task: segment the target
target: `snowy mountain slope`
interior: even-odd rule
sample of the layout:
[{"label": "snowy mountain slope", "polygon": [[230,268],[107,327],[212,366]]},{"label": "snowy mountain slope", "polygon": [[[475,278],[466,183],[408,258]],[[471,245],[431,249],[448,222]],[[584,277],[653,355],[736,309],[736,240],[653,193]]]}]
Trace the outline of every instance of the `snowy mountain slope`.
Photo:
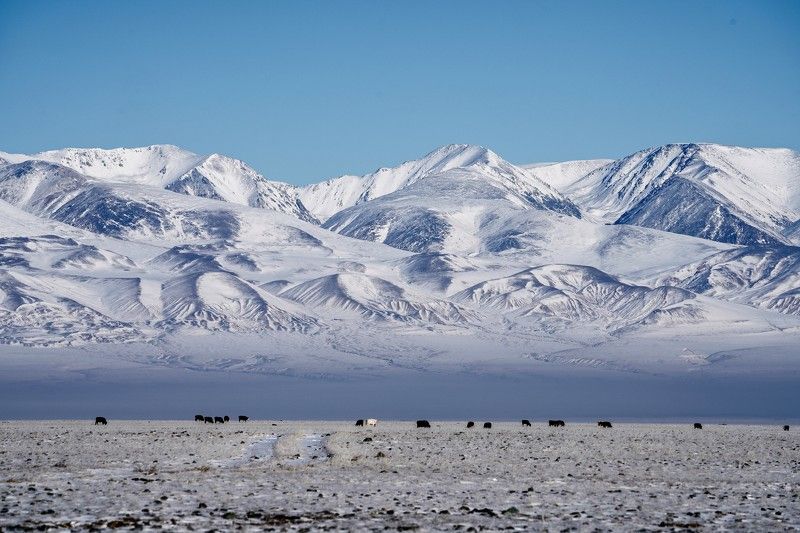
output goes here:
[{"label": "snowy mountain slope", "polygon": [[471,313],[450,302],[431,298],[416,294],[380,278],[353,272],[335,274],[315,279],[299,284],[281,292],[280,296],[314,308],[323,308],[354,313],[366,318],[388,321],[419,322],[430,324],[458,324],[468,322]]},{"label": "snowy mountain slope", "polygon": [[451,254],[437,253],[420,253],[399,260],[395,263],[404,281],[415,286],[423,287],[428,290],[444,293],[448,292],[457,274],[473,272],[479,269],[475,262],[463,257]]},{"label": "snowy mountain slope", "polygon": [[202,162],[203,157],[172,145],[153,145],[148,147],[132,148],[98,149],[70,148],[41,152],[27,156],[25,160],[36,160],[49,162],[70,168],[83,175],[102,181],[128,183],[159,187],[163,187]]},{"label": "snowy mountain slope", "polygon": [[178,326],[200,327],[204,329],[231,331],[308,331],[316,327],[316,321],[311,317],[305,315],[291,303],[283,301],[278,297],[250,284],[228,272],[207,272],[189,274],[172,279],[164,283],[161,293],[163,308],[164,324],[170,328]]},{"label": "snowy mountain slope", "polygon": [[[497,253],[522,247],[518,242],[486,229],[494,221],[520,209],[509,202],[496,190],[479,181],[469,183],[462,180],[451,182],[443,180],[421,182],[389,195],[345,210],[331,217],[322,227],[350,237],[384,243],[393,247],[418,253],[437,252],[464,255],[486,252]],[[472,184],[472,190],[466,190]]]},{"label": "snowy mountain slope", "polygon": [[[95,234],[97,238],[113,238],[120,241],[130,241],[162,247],[170,245],[221,239],[238,241],[262,248],[279,247],[283,250],[316,248],[322,254],[331,254],[331,249],[322,241],[332,241],[334,248],[363,249],[364,245],[331,233],[288,214],[180,194],[160,188],[119,183],[98,182],[60,165],[38,161],[27,161],[0,167],[0,201],[11,204],[15,210],[23,210],[36,226],[47,227],[47,220],[55,221],[77,228],[77,235]],[[25,234],[24,228],[17,228]]]},{"label": "snowy mountain slope", "polygon": [[781,232],[800,217],[800,154],[784,149],[741,148],[707,144],[675,144],[644,150],[595,170],[566,188],[563,192],[592,214],[610,222],[634,224],[736,244],[773,244],[784,241]]},{"label": "snowy mountain slope", "polygon": [[0,166],[4,165],[9,164],[19,163],[30,159],[30,157],[24,154],[11,153],[7,152],[0,151]]},{"label": "snowy mountain slope", "polygon": [[795,222],[784,229],[783,234],[786,239],[791,243],[795,245],[800,245],[800,219]]},{"label": "snowy mountain slope", "polygon": [[800,248],[787,246],[762,247],[758,246],[751,246],[718,253],[702,260],[685,266],[659,278],[657,282],[684,288],[699,294],[703,294],[726,300],[789,314],[800,315]]},{"label": "snowy mountain slope", "polygon": [[[404,164],[416,172],[403,174],[402,187],[369,201],[364,200],[374,191],[369,188],[356,204],[335,214],[324,223],[323,227],[351,237],[380,242],[412,252],[437,252],[461,254],[479,253],[483,251],[500,252],[517,246],[501,236],[481,236],[483,226],[511,213],[530,211],[544,212],[555,218],[559,217],[580,218],[580,212],[572,203],[547,185],[529,176],[522,170],[504,161],[491,151],[477,147],[458,145],[441,149],[416,162]],[[386,172],[395,179],[399,169],[410,170],[402,166]],[[402,182],[391,180],[392,187]]]},{"label": "snowy mountain slope", "polygon": [[112,271],[116,270],[127,271],[139,269],[137,264],[126,256],[90,245],[80,244],[73,239],[60,237],[55,235],[43,235],[36,237],[0,237],[0,265],[21,266],[43,269],[61,269],[85,271],[104,270]]},{"label": "snowy mountain slope", "polygon": [[269,209],[293,215],[302,220],[314,223],[318,222],[298,198],[294,187],[284,183],[269,181],[241,161],[216,154],[212,154],[190,170],[165,186],[168,190],[194,196],[199,196],[254,207]]},{"label": "snowy mountain slope", "polygon": [[519,166],[531,175],[561,192],[562,192],[577,181],[592,172],[615,161],[611,159],[595,159],[593,160],[581,160],[552,163],[527,164]]},{"label": "snowy mountain slope", "polygon": [[[323,227],[351,237],[379,242],[416,253],[445,254],[473,259],[478,256],[490,262],[493,258],[502,264],[519,266],[518,270],[532,264],[565,262],[590,265],[620,273],[637,270],[664,269],[667,263],[678,267],[681,256],[673,256],[671,251],[679,249],[683,255],[701,258],[726,247],[711,241],[696,239],[655,230],[621,225],[611,226],[542,209],[531,208],[509,199],[505,193],[476,176],[455,169],[446,176],[423,180],[396,192],[342,211],[327,221]],[[664,253],[652,254],[654,249]]]},{"label": "snowy mountain slope", "polygon": [[[679,323],[688,319],[695,320],[701,318],[700,313],[679,304],[695,297],[691,292],[673,287],[662,287],[651,288],[627,284],[595,268],[575,265],[547,265],[529,269],[509,276],[480,283],[453,295],[452,300],[463,304],[472,303],[480,308],[494,310],[503,313],[514,310],[517,317],[550,317],[572,322],[588,323],[599,322],[608,329],[616,329],[649,320],[658,315],[672,317],[673,322]],[[663,325],[663,318],[658,321]]]},{"label": "snowy mountain slope", "polygon": [[201,273],[224,270],[218,259],[217,254],[226,246],[218,244],[195,246],[184,245],[174,246],[150,260],[147,265],[151,269],[183,274],[190,273]]},{"label": "snowy mountain slope", "polygon": [[36,286],[29,285],[30,277],[21,279],[0,268],[0,340],[0,344],[31,346],[43,345],[48,346],[66,346],[103,343],[113,343],[146,342],[152,338],[152,332],[125,322],[117,321],[71,299],[52,292],[52,287],[47,284]]},{"label": "snowy mountain slope", "polygon": [[499,157],[496,153],[482,147],[470,145],[449,145],[440,148],[417,160],[409,161],[393,168],[382,168],[373,173],[361,177],[345,176],[303,188],[300,192],[300,199],[319,219],[325,221],[341,210],[376,199],[414,184],[423,179],[442,179],[452,175],[451,170],[482,180],[519,198],[522,202],[579,217],[579,212],[574,205],[549,186]]},{"label": "snowy mountain slope", "polygon": [[203,156],[169,145],[154,145],[140,148],[94,149],[70,148],[37,153],[30,156],[0,153],[0,158],[12,163],[20,163],[26,161],[43,161],[69,168],[84,176],[95,180],[99,183],[119,183],[163,188],[176,192],[287,213],[309,222],[317,222],[298,199],[295,188],[285,183],[270,181],[240,160],[217,154]]},{"label": "snowy mountain slope", "polygon": [[[408,256],[407,252],[341,236],[287,215],[181,195],[159,189],[119,184],[98,185],[66,168],[42,163],[27,163],[20,166],[21,178],[0,184],[0,193],[21,204],[13,207],[0,199],[0,235],[60,235],[129,257],[139,265],[143,265],[172,246],[187,246],[205,254],[208,239],[225,241],[225,251],[216,261],[227,270],[266,272],[296,280],[299,266],[313,258],[334,268],[343,259],[368,264],[382,277],[391,276],[381,261]],[[537,262],[566,260],[589,263],[599,267],[627,273],[638,267],[659,266],[673,259],[672,249],[680,247],[685,258],[701,257],[722,249],[713,243],[645,229],[604,226],[568,217],[551,217],[539,210],[508,211],[506,201],[496,214],[476,200],[475,212],[455,213],[453,220],[463,242],[451,238],[446,244],[473,254],[469,239],[481,240],[481,234],[471,235],[470,217],[478,217],[486,208],[486,240],[491,250],[504,247],[536,258]],[[98,201],[73,202],[98,189]],[[664,250],[664,257],[655,256],[648,251],[654,247]],[[511,265],[528,262],[528,257],[513,259]],[[0,173],[13,173],[13,167],[5,167]],[[407,237],[414,238],[413,227]]]},{"label": "snowy mountain slope", "polygon": [[616,224],[631,224],[695,236],[720,242],[740,244],[780,244],[783,240],[779,234],[762,230],[756,226],[748,223],[740,216],[715,198],[701,187],[690,181],[680,178],[673,178],[652,191],[637,204],[617,219]]},{"label": "snowy mountain slope", "polygon": [[34,271],[23,272],[15,271],[9,273],[14,279],[41,294],[56,295],[63,300],[69,300],[87,309],[116,321],[131,323],[144,323],[157,317],[140,301],[141,287],[141,278],[133,277],[118,278],[108,277],[94,277],[71,275],[57,273],[51,274]]},{"label": "snowy mountain slope", "polygon": [[172,237],[191,236],[198,238],[224,238],[234,236],[238,229],[238,221],[235,216],[224,208],[194,210],[190,207],[173,209],[160,201],[163,197],[154,189],[148,191],[142,187],[114,185],[96,182],[66,167],[36,160],[0,167],[0,198],[30,213],[55,220],[102,235],[120,238],[130,238],[134,236]]},{"label": "snowy mountain slope", "polygon": [[405,162],[394,168],[385,167],[365,176],[343,176],[302,188],[299,195],[303,202],[319,219],[324,221],[337,212],[348,207],[391,193],[431,174],[468,164],[474,160],[481,148],[464,145],[449,145],[435,150],[420,159]]}]

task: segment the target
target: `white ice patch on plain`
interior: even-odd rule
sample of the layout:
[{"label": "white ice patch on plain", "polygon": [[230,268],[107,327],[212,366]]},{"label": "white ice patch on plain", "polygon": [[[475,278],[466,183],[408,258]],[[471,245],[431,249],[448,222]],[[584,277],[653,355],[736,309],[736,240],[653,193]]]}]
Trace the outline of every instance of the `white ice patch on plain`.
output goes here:
[{"label": "white ice patch on plain", "polygon": [[278,439],[277,435],[270,434],[263,437],[258,440],[251,443],[246,447],[242,456],[226,461],[215,463],[223,467],[239,467],[254,461],[266,460],[274,457],[274,448]]},{"label": "white ice patch on plain", "polygon": [[313,463],[326,461],[328,458],[328,453],[325,444],[325,437],[321,435],[312,435],[304,435],[301,441],[301,451],[300,456],[289,460],[283,464],[290,466],[298,466]]}]

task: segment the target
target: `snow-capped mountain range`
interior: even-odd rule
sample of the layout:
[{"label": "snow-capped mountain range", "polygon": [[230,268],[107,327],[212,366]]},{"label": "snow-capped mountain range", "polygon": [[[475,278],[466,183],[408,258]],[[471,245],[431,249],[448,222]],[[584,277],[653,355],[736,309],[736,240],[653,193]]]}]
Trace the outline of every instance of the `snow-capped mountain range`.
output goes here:
[{"label": "snow-capped mountain range", "polygon": [[150,363],[268,372],[329,373],[380,372],[397,366],[423,370],[446,364],[470,369],[474,364],[581,364],[589,350],[595,365],[629,369],[645,364],[620,346],[642,345],[665,365],[705,364],[724,359],[713,354],[773,346],[795,354],[800,332],[800,153],[785,149],[740,148],[709,144],[675,144],[643,150],[621,159],[514,165],[486,147],[447,145],[420,158],[362,176],[344,176],[301,187],[270,180],[241,161],[218,154],[198,155],[168,144],[129,149],[62,149],[30,155],[0,153],[0,343],[6,348],[142,345],[140,357]]}]

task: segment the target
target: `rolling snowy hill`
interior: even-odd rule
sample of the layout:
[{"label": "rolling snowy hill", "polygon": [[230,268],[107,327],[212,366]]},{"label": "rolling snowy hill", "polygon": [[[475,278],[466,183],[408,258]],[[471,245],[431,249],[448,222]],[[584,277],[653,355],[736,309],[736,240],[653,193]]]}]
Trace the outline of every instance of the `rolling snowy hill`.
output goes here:
[{"label": "rolling snowy hill", "polygon": [[[526,270],[507,277],[486,281],[453,295],[452,300],[463,303],[470,302],[478,306],[503,312],[514,311],[517,317],[550,317],[572,322],[589,323],[599,321],[606,327],[617,328],[651,320],[658,314],[674,322],[702,319],[702,314],[680,304],[695,297],[691,292],[676,288],[660,286],[652,288],[627,284],[599,270],[590,267],[571,265],[547,265]],[[665,325],[663,318],[658,324]]]},{"label": "rolling snowy hill", "polygon": [[699,294],[709,295],[717,298],[800,316],[800,248],[787,246],[766,247],[758,246],[751,246],[718,253],[682,268],[658,280],[666,284],[682,287]]},{"label": "rolling snowy hill", "polygon": [[415,322],[430,324],[458,324],[467,322],[470,313],[449,301],[434,299],[424,295],[419,295],[383,279],[360,273],[337,273],[303,282],[280,293],[282,297],[290,299],[316,309],[325,308],[338,314],[351,311],[363,317],[373,319]]}]

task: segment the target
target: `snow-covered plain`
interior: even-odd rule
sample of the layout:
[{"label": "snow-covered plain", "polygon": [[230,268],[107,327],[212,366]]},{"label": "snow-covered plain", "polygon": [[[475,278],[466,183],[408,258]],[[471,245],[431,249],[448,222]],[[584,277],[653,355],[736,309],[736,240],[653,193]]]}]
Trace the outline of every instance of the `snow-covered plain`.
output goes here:
[{"label": "snow-covered plain", "polygon": [[517,166],[485,147],[446,145],[418,159],[362,176],[344,176],[301,188],[269,180],[242,162],[218,154],[198,155],[167,144],[133,149],[64,149],[29,155],[0,153],[0,365],[8,376],[11,362],[27,357],[57,373],[68,354],[72,371],[118,367],[117,363],[196,370],[346,378],[389,375],[395,372],[514,375],[580,372],[588,368],[607,374],[641,373],[663,375],[774,373],[784,378],[800,373],[800,266],[797,230],[800,220],[800,156],[791,150],[741,148],[685,143],[647,149],[617,161],[599,160]]},{"label": "snow-covered plain", "polygon": [[0,527],[5,530],[126,528],[228,530],[232,529],[443,530],[468,529],[511,530],[706,530],[788,531],[800,528],[800,475],[798,430],[784,432],[779,425],[757,426],[705,424],[703,429],[692,429],[691,424],[615,424],[611,430],[568,421],[565,428],[549,428],[543,420],[533,420],[533,427],[522,427],[519,422],[495,422],[491,430],[465,427],[465,422],[432,422],[432,429],[415,429],[413,422],[379,422],[376,428],[355,428],[352,422],[304,422],[258,421],[212,425],[181,421],[110,421],[108,426],[95,426],[89,421],[0,422]]}]

